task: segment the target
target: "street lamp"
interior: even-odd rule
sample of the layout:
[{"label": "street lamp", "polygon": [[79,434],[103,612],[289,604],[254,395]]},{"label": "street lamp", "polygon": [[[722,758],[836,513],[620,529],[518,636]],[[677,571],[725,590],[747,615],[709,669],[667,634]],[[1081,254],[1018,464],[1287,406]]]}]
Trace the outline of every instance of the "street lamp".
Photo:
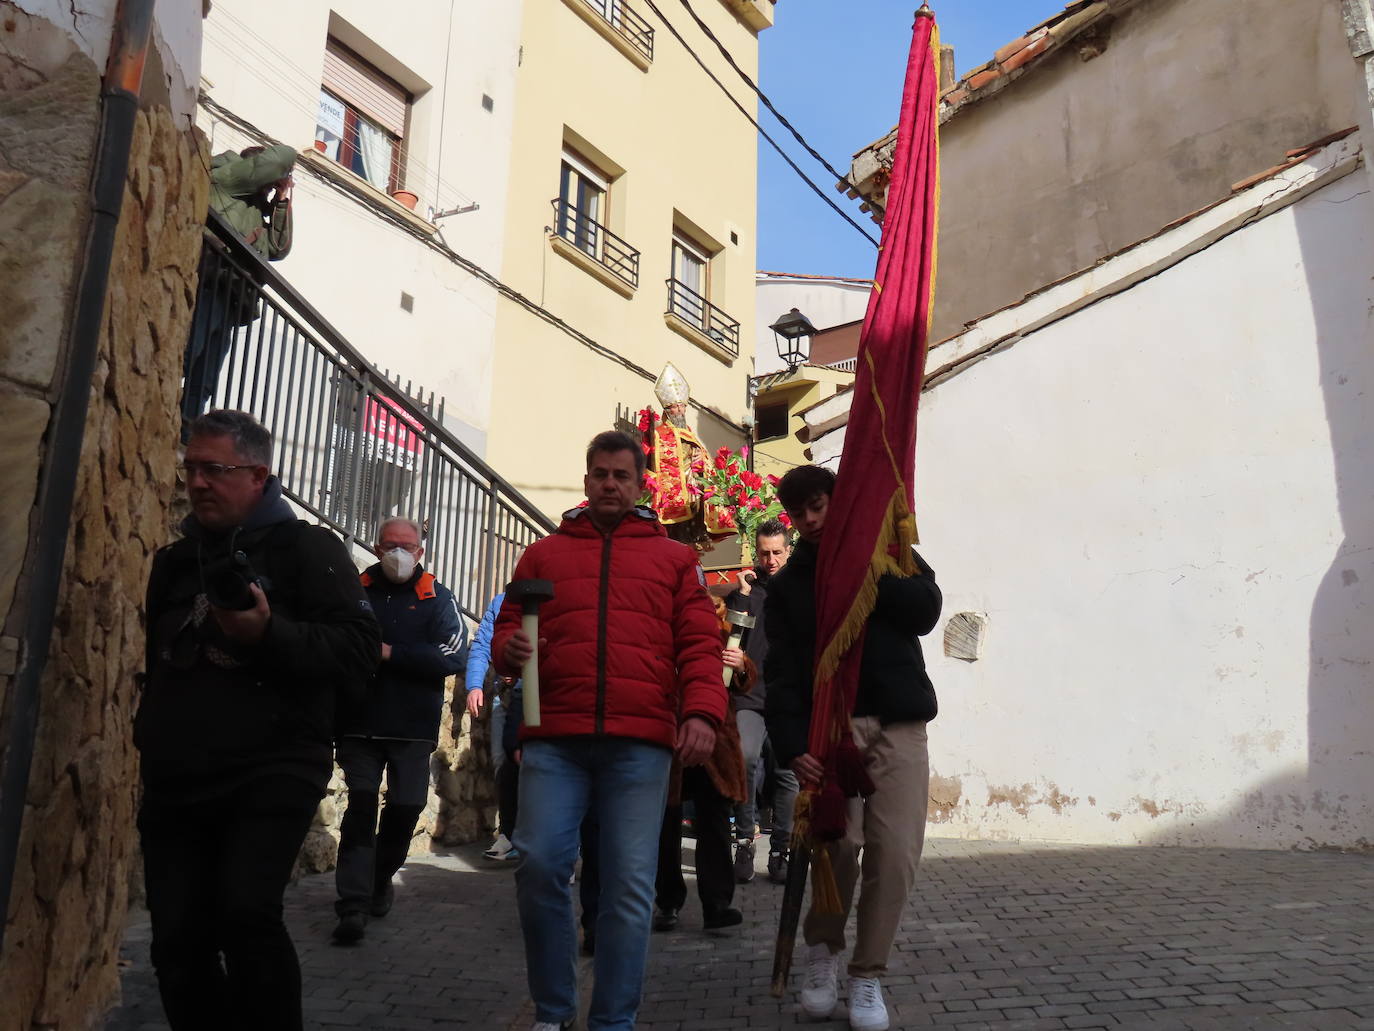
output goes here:
[{"label": "street lamp", "polygon": [[789,371],[807,360],[812,336],[817,332],[811,322],[794,307],[769,327],[774,332],[778,356],[788,365]]}]

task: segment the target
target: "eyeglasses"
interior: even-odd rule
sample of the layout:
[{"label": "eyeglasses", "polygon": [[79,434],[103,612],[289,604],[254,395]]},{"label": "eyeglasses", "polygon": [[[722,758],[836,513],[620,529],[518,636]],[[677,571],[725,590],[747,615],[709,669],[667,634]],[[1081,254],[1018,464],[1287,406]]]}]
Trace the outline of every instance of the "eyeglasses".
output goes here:
[{"label": "eyeglasses", "polygon": [[413,544],[390,541],[384,541],[378,543],[378,551],[383,554],[390,551],[399,549],[415,555],[421,548],[421,544]]},{"label": "eyeglasses", "polygon": [[192,460],[183,462],[179,467],[184,479],[188,481],[197,473],[202,474],[206,479],[213,480],[221,479],[231,472],[241,469],[253,469],[255,465],[233,465],[218,463]]}]

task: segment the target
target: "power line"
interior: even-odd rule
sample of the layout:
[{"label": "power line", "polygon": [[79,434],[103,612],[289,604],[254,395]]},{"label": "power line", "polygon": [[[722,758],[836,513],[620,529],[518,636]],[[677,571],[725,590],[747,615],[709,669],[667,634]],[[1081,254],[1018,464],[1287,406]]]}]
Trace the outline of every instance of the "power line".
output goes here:
[{"label": "power line", "polygon": [[830,195],[815,183],[762,127],[759,123],[710,69],[703,60],[666,18],[652,0],[645,0],[646,4],[674,37],[687,51],[707,75],[802,180],[833,210],[876,247],[880,246],[878,241],[835,202]]},{"label": "power line", "polygon": [[800,145],[840,183],[848,189],[857,191],[857,187],[849,180],[848,176],[839,172],[814,148],[779,110],[749,75],[738,64],[733,56],[705,22],[700,17],[691,5],[690,0],[679,0],[700,29],[715,45],[726,61],[764,105],[792,135]]}]

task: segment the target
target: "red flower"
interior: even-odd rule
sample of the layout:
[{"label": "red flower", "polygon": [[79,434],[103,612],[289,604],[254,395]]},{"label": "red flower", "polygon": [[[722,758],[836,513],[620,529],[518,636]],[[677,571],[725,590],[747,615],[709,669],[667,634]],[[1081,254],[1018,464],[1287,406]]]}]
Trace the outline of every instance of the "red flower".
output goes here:
[{"label": "red flower", "polygon": [[785,512],[779,514],[778,519],[785,527],[790,528],[792,527],[792,522],[789,516]]},{"label": "red flower", "polygon": [[725,470],[727,466],[727,458],[717,452],[714,461],[715,468],[719,470]]},{"label": "red flower", "polygon": [[733,461],[731,461],[726,468],[727,474],[733,477],[740,475],[740,470],[737,464]]},{"label": "red flower", "polygon": [[767,479],[770,484],[775,487],[779,484],[780,478],[773,474],[768,474]]}]

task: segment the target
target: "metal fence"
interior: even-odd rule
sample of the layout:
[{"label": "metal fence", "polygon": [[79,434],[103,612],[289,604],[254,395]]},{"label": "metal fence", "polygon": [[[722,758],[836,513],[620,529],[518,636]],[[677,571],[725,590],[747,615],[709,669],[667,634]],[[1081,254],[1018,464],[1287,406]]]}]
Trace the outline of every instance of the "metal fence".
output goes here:
[{"label": "metal fence", "polygon": [[556,197],[552,202],[555,220],[554,227],[557,234],[590,256],[632,287],[638,287],[640,252],[618,236],[580,210],[568,200]]},{"label": "metal fence", "polygon": [[370,550],[380,523],[389,516],[406,516],[423,524],[427,567],[452,590],[466,616],[479,620],[491,597],[504,587],[522,550],[555,525],[442,425],[442,412],[413,398],[370,363],[223,221],[212,213],[205,235],[196,312],[188,345],[182,410],[184,421],[211,406],[250,411],[275,434],[274,465],[285,495],[307,516],[335,530],[350,546]]},{"label": "metal fence", "polygon": [[670,278],[667,282],[668,290],[668,304],[667,311],[706,333],[714,342],[736,358],[739,353],[739,323],[722,310],[709,302],[701,295],[678,280]]},{"label": "metal fence", "polygon": [[649,61],[653,61],[654,51],[654,29],[639,15],[632,10],[624,0],[582,0],[585,4],[598,14],[626,39]]}]

